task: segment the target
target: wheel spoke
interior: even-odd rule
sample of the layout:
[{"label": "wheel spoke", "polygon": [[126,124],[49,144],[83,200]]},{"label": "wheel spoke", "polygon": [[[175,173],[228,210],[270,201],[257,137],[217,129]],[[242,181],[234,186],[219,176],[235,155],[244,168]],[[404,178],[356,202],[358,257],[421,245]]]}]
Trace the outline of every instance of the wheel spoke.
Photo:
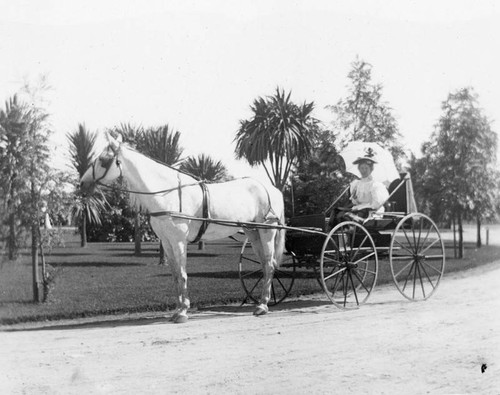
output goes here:
[{"label": "wheel spoke", "polygon": [[424,264],[429,268],[435,271],[436,273],[441,274],[442,271],[436,268],[431,265],[430,265],[425,261],[423,261],[423,265]]},{"label": "wheel spoke", "polygon": [[376,254],[376,252],[373,252],[369,254],[355,262],[352,263],[354,264],[358,264],[358,263],[363,261]]},{"label": "wheel spoke", "polygon": [[403,291],[405,290],[408,282],[409,277],[410,277],[414,267],[415,261],[413,261],[408,274],[406,277],[405,282],[403,287]]},{"label": "wheel spoke", "polygon": [[413,280],[413,290],[412,295],[413,295],[412,299],[415,299],[416,284],[417,272],[418,265],[418,261],[416,262],[415,263],[414,273]]},{"label": "wheel spoke", "polygon": [[342,268],[326,277],[324,279],[325,282],[334,276],[335,276],[340,273],[344,272],[346,270],[345,266],[344,268]]},{"label": "wheel spoke", "polygon": [[435,287],[430,277],[425,269],[424,265],[422,263],[421,268],[426,276],[433,289],[435,288]]},{"label": "wheel spoke", "polygon": [[262,280],[263,276],[260,276],[258,280],[256,282],[252,288],[249,293],[252,294],[255,289],[260,282]]},{"label": "wheel spoke", "polygon": [[370,292],[366,287],[363,281],[359,275],[360,274],[356,272],[358,271],[354,271],[354,274],[360,282],[361,286],[364,288],[367,293],[371,293]]},{"label": "wheel spoke", "polygon": [[419,279],[421,286],[422,291],[424,299],[426,298],[424,286],[422,279],[422,274],[420,270],[420,266],[417,262],[417,266]]},{"label": "wheel spoke", "polygon": [[441,259],[445,256],[443,255],[426,255],[425,258],[427,260],[435,259],[439,259],[443,260]]},{"label": "wheel spoke", "polygon": [[366,268],[359,268],[358,266],[357,270],[360,271],[365,272],[363,273],[368,273],[374,275],[376,274],[376,272],[368,269]]},{"label": "wheel spoke", "polygon": [[398,244],[400,244],[398,245],[407,251],[407,252],[413,255],[414,252],[409,249],[398,241],[399,240],[394,239],[394,241]]},{"label": "wheel spoke", "polygon": [[[241,277],[248,277],[253,275],[257,273],[260,273],[261,271],[262,270],[258,269],[251,272],[247,273],[241,275]],[[262,275],[261,276],[262,278]]]},{"label": "wheel spoke", "polygon": [[428,228],[427,233],[421,245],[424,246],[429,236],[431,231],[433,228],[432,223],[431,226]]},{"label": "wheel spoke", "polygon": [[282,289],[286,292],[286,288],[284,284],[282,282],[280,278],[275,276],[274,279],[278,282]]},{"label": "wheel spoke", "polygon": [[244,260],[252,262],[257,264],[260,265],[261,263],[260,261],[250,258],[246,256],[245,256],[240,257]]},{"label": "wheel spoke", "polygon": [[[411,249],[413,249],[414,248],[411,242],[410,241],[405,229],[403,228],[405,227],[400,228],[402,229],[406,239]],[[409,250],[410,253],[414,253],[414,251]]]},{"label": "wheel spoke", "polygon": [[355,253],[352,257],[353,261],[354,259],[358,254],[361,250],[361,249],[365,243],[368,239],[368,236],[365,236],[365,237],[358,247],[358,248]]},{"label": "wheel spoke", "polygon": [[440,239],[438,238],[436,239],[428,246],[423,250],[419,253],[423,254],[427,251],[434,245],[440,241]]},{"label": "wheel spoke", "polygon": [[413,256],[407,255],[399,255],[397,256],[393,256],[392,259],[395,260],[405,260],[414,259]]},{"label": "wheel spoke", "polygon": [[356,303],[356,305],[359,305],[359,301],[357,296],[356,287],[355,288],[354,284],[351,271],[349,271],[349,278],[351,282],[351,284],[353,288],[353,292],[355,297]]},{"label": "wheel spoke", "polygon": [[[332,297],[335,292],[338,284],[339,278],[342,279],[344,274],[343,272],[342,275],[340,277],[336,277],[334,285],[332,289]],[[326,285],[326,281],[325,279],[325,283]]]},{"label": "wheel spoke", "polygon": [[411,265],[415,262],[412,256],[412,262],[409,263],[402,268],[398,273],[394,275],[395,278],[399,277],[399,276],[407,267]]},{"label": "wheel spoke", "polygon": [[345,280],[345,275],[342,279],[343,285],[344,302],[343,304],[345,308],[347,301],[347,282]]}]

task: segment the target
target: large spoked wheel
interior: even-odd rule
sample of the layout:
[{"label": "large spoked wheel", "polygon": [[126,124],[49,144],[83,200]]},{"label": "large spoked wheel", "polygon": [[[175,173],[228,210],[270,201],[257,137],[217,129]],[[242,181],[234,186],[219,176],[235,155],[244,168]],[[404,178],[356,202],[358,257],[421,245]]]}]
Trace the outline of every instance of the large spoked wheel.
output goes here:
[{"label": "large spoked wheel", "polygon": [[[246,295],[246,297],[243,303],[259,303],[264,279],[264,275],[262,265],[247,238],[242,247],[239,263],[239,277]],[[294,283],[296,266],[294,255],[284,252],[282,262],[279,268],[275,269],[271,287],[270,299],[267,305],[272,306],[277,304],[284,300],[289,294]]]},{"label": "large spoked wheel", "polygon": [[320,265],[321,284],[326,294],[333,304],[342,309],[352,309],[357,308],[366,302],[375,286],[378,273],[378,258],[374,241],[366,229],[361,225],[355,222],[342,222],[333,228],[328,235],[324,243],[321,254]]},{"label": "large spoked wheel", "polygon": [[436,290],[444,273],[445,265],[445,248],[439,231],[435,223],[426,215],[418,213],[412,213],[401,219],[394,231],[391,241],[389,253],[390,263],[393,280],[400,293],[409,300],[415,301],[428,299]]}]

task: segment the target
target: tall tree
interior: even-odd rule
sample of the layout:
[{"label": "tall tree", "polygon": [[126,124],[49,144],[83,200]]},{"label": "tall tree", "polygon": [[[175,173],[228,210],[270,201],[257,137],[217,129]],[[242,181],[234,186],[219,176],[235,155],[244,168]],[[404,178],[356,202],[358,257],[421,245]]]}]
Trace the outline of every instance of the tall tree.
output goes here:
[{"label": "tall tree", "polygon": [[3,213],[2,226],[5,222],[8,256],[11,261],[17,257],[19,248],[18,241],[20,229],[18,225],[23,212],[21,199],[22,193],[26,188],[26,180],[28,175],[29,157],[30,147],[27,143],[29,139],[29,119],[26,107],[21,103],[16,95],[6,101],[5,109],[0,110],[0,185],[3,204],[2,212]]},{"label": "tall tree", "polygon": [[333,125],[340,138],[340,142],[342,146],[348,142],[356,140],[370,142],[375,142],[390,150],[400,168],[407,157],[402,142],[402,136],[398,129],[397,121],[392,114],[392,108],[382,100],[383,85],[372,82],[372,65],[361,59],[356,58],[348,75],[350,82],[347,97],[339,100],[336,104],[328,107],[336,116]]},{"label": "tall tree", "polygon": [[434,186],[427,192],[436,212],[444,214],[457,221],[459,234],[459,258],[463,257],[463,220],[476,218],[479,230],[481,219],[491,214],[495,209],[497,179],[499,175],[496,166],[497,136],[491,129],[489,120],[483,115],[478,103],[478,97],[472,88],[464,88],[449,94],[447,99],[442,103],[442,114],[429,142],[423,145],[426,171],[422,182]]},{"label": "tall tree", "polygon": [[[76,171],[79,179],[83,176],[86,171],[92,164],[95,158],[95,145],[98,133],[89,131],[83,123],[78,125],[78,129],[67,135],[69,143],[69,150],[72,166]],[[76,219],[80,226],[81,236],[81,247],[87,247],[87,223],[101,224],[101,211],[105,209],[106,203],[104,196],[100,193],[92,195],[84,195],[77,186],[75,200],[72,211],[72,215]]]},{"label": "tall tree", "polygon": [[298,105],[293,103],[290,98],[291,94],[277,88],[274,96],[264,98],[260,97],[256,99],[251,107],[253,115],[249,120],[240,120],[240,127],[234,140],[236,144],[235,153],[238,159],[245,158],[251,166],[262,164],[271,182],[279,189],[283,190],[293,167],[297,165],[299,158],[307,158],[311,153],[314,137],[317,132],[318,121],[311,115],[314,108],[314,102]]},{"label": "tall tree", "polygon": [[7,101],[5,110],[0,111],[0,176],[2,180],[2,195],[5,200],[5,205],[8,218],[9,235],[8,240],[9,257],[14,259],[18,247],[16,226],[18,225],[31,232],[31,240],[33,283],[34,301],[41,301],[38,260],[40,207],[42,203],[42,188],[47,175],[50,170],[48,163],[49,159],[48,139],[51,132],[47,122],[47,114],[45,110],[35,104],[35,100],[31,100],[29,105],[18,100],[17,95]]},{"label": "tall tree", "polygon": [[285,194],[287,204],[286,207],[288,216],[312,214],[326,211],[334,200],[341,194],[350,180],[343,176],[342,171],[343,164],[335,146],[335,137],[331,131],[322,129],[314,140],[314,149],[311,156],[299,161],[297,168],[293,173],[293,180],[290,193]]},{"label": "tall tree", "polygon": [[185,159],[181,164],[180,169],[202,180],[212,182],[216,182],[224,180],[227,176],[227,170],[221,161],[216,161],[208,155],[201,154],[196,157],[191,156]]}]

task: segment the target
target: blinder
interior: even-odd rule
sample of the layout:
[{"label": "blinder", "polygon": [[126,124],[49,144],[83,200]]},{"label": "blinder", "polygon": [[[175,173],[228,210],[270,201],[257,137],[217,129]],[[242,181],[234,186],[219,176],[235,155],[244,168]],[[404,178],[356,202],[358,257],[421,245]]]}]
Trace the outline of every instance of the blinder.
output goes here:
[{"label": "blinder", "polygon": [[[115,153],[112,155],[107,155],[103,157],[102,156],[96,159],[92,167],[92,171],[93,175],[94,183],[99,184],[101,180],[105,178],[110,170],[114,162],[120,170],[120,174],[122,172],[120,160],[117,158],[117,154]],[[99,161],[100,166],[104,168],[105,170],[102,176],[98,178],[96,178],[96,163]]]}]

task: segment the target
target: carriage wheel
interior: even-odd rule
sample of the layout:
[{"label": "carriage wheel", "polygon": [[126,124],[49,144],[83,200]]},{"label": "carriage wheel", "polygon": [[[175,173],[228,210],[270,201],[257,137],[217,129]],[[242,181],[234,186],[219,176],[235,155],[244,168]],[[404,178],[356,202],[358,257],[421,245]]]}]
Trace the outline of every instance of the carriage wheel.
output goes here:
[{"label": "carriage wheel", "polygon": [[418,213],[413,213],[404,217],[395,228],[391,241],[389,253],[390,265],[394,283],[401,294],[409,300],[415,301],[428,299],[436,290],[444,273],[445,265],[445,251],[444,244],[436,224],[428,216]]},{"label": "carriage wheel", "polygon": [[357,222],[341,222],[330,231],[323,245],[320,262],[321,283],[326,294],[333,304],[342,309],[352,309],[358,307],[366,302],[375,286],[378,272],[378,258],[374,241],[366,229]]},{"label": "carriage wheel", "polygon": [[[240,256],[239,265],[239,277],[246,295],[247,295],[243,303],[249,301],[253,303],[259,303],[263,282],[264,274],[262,269],[262,265],[258,258],[254,252],[250,242],[246,239],[243,245]],[[271,287],[270,299],[267,305],[272,306],[277,304],[284,300],[289,294],[294,283],[296,266],[293,254],[284,252],[282,262],[279,268],[275,269]]]}]

